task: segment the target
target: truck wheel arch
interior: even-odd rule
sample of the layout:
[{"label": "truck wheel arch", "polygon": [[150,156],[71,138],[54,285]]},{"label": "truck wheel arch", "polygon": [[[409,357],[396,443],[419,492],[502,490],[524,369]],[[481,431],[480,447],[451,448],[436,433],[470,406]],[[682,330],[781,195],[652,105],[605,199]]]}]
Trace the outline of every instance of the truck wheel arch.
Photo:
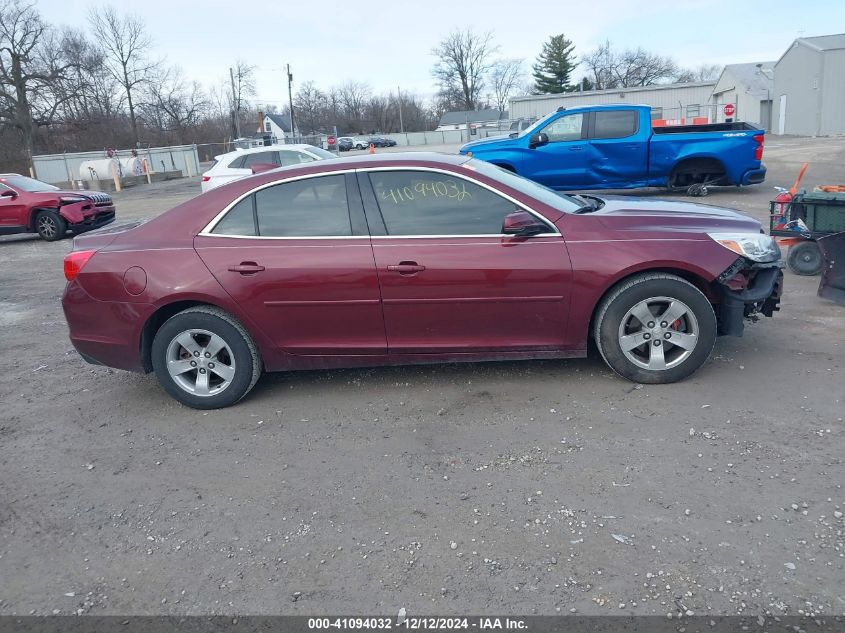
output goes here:
[{"label": "truck wheel arch", "polygon": [[726,167],[720,159],[710,156],[684,157],[673,166],[668,178],[667,185],[670,189],[683,189],[693,184],[698,184],[706,182],[710,184],[716,184],[724,180],[727,175]]}]

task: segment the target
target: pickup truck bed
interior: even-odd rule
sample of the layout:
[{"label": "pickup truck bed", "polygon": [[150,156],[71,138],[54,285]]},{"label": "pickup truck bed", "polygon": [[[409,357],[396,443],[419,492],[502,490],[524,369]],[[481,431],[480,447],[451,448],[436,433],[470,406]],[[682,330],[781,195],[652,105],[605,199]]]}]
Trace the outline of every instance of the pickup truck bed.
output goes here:
[{"label": "pickup truck bed", "polygon": [[766,170],[762,162],[764,131],[744,122],[652,128],[650,107],[646,106],[602,105],[559,110],[542,119],[521,133],[506,137],[476,141],[463,145],[460,152],[495,164],[557,190],[616,189],[662,187],[696,190],[700,195],[707,192],[701,185],[748,185],[764,182]]}]

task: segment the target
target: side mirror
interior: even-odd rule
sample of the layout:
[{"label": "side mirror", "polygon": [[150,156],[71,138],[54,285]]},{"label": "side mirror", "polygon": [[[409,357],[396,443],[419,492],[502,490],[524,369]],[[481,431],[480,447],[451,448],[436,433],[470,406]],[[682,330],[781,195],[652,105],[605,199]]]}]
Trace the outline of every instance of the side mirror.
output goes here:
[{"label": "side mirror", "polygon": [[271,163],[256,163],[251,166],[251,170],[253,174],[256,174],[268,171],[279,167],[279,165]]},{"label": "side mirror", "polygon": [[547,232],[549,230],[547,226],[530,213],[523,211],[518,211],[508,214],[504,219],[502,229],[503,234],[523,237],[527,237]]},{"label": "side mirror", "polygon": [[19,197],[18,196],[17,192],[11,189],[5,189],[1,192],[0,193],[0,197],[8,197],[13,199],[17,197]]},{"label": "side mirror", "polygon": [[530,136],[529,142],[529,146],[532,148],[546,144],[550,141],[548,135],[542,132],[538,132]]}]

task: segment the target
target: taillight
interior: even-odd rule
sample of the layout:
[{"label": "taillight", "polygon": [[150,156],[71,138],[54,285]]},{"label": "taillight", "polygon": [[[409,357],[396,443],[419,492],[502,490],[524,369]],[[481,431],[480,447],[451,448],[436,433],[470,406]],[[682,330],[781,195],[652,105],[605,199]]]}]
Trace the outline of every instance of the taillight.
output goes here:
[{"label": "taillight", "polygon": [[93,250],[84,250],[82,251],[74,251],[65,256],[64,261],[64,275],[68,281],[73,281],[79,274],[85,265],[97,251]]},{"label": "taillight", "polygon": [[202,176],[202,182],[206,182],[210,181],[211,177],[209,176],[204,176],[206,175]]},{"label": "taillight", "polygon": [[754,158],[756,160],[762,160],[763,151],[764,147],[764,134],[753,135],[753,138],[757,145],[755,149]]}]

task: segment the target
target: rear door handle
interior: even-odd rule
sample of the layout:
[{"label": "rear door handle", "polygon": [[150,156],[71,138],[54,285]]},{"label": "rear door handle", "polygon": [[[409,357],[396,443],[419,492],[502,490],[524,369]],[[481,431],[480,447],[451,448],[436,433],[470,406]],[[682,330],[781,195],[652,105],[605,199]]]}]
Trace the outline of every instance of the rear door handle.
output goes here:
[{"label": "rear door handle", "polygon": [[228,271],[235,272],[245,275],[254,274],[265,270],[264,266],[259,265],[254,262],[246,261],[236,265],[229,266]]},{"label": "rear door handle", "polygon": [[411,275],[425,270],[425,266],[420,265],[415,262],[404,261],[397,265],[388,265],[386,270],[393,272],[397,272],[404,275]]}]

